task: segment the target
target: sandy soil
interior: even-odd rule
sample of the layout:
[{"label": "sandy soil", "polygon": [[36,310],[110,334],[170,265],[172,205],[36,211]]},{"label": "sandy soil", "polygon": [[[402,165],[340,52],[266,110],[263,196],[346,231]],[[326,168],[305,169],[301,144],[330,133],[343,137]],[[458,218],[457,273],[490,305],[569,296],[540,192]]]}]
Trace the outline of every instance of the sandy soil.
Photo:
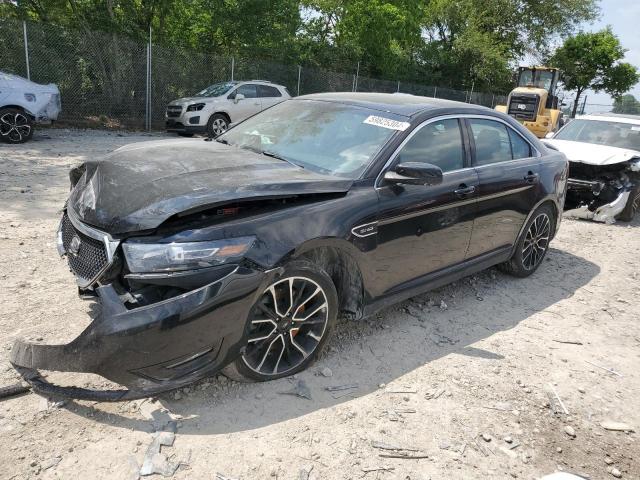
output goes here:
[{"label": "sandy soil", "polygon": [[[640,221],[610,226],[566,219],[545,262],[534,276],[520,281],[492,269],[391,308],[363,322],[342,322],[322,359],[295,379],[285,379],[265,384],[236,384],[220,376],[156,399],[116,404],[85,402],[52,403],[33,394],[0,402],[0,479],[45,478],[135,479],[154,431],[176,418],[177,432],[173,446],[161,448],[169,463],[178,464],[175,479],[389,479],[536,478],[560,469],[593,478],[640,478],[640,445],[637,433],[604,430],[601,422],[618,421],[640,431]],[[54,234],[68,188],[67,171],[74,163],[102,155],[123,144],[148,139],[149,135],[68,130],[39,130],[30,144],[0,148],[0,386],[16,382],[17,376],[6,360],[16,337],[67,342],[87,324],[89,305],[76,298],[74,279],[55,251]],[[380,457],[398,452],[376,448],[376,442],[416,450],[421,459]],[[284,394],[299,380],[304,380],[311,390],[312,400]],[[325,387],[357,383],[357,388],[330,393]],[[61,381],[72,381],[72,375],[61,374]]]}]

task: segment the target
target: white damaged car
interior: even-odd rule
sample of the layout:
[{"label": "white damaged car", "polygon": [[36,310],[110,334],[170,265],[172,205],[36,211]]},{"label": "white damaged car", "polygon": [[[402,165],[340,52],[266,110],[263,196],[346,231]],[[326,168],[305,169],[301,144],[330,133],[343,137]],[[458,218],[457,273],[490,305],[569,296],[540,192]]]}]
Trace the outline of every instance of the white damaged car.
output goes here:
[{"label": "white damaged car", "polygon": [[567,124],[554,135],[543,143],[564,153],[570,161],[568,188],[565,206],[565,215],[613,224],[616,220],[631,221],[640,207],[640,116],[609,114],[592,114],[579,117]]},{"label": "white damaged car", "polygon": [[53,84],[43,85],[32,82],[19,76],[0,71],[0,140],[9,143],[24,143],[32,137],[35,123],[46,124],[56,120],[61,110],[60,92],[57,86]]}]

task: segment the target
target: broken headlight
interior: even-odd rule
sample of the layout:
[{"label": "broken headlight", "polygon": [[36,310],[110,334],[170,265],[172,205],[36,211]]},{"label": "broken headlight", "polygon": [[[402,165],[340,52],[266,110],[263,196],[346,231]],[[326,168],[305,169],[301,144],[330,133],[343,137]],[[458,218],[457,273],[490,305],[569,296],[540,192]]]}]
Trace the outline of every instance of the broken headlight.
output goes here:
[{"label": "broken headlight", "polygon": [[123,242],[123,249],[129,269],[133,273],[142,273],[180,271],[203,268],[240,260],[249,249],[254,241],[254,237],[240,237],[230,239],[202,242],[193,242],[158,244],[131,242]]}]

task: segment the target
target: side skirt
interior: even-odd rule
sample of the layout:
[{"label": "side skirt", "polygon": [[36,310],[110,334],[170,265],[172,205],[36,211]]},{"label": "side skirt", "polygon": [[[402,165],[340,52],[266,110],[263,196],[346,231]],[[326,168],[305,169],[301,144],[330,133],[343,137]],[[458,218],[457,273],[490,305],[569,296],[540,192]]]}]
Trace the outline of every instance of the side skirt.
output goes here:
[{"label": "side skirt", "polygon": [[386,307],[403,301],[415,296],[448,284],[459,279],[473,274],[486,269],[497,264],[508,261],[512,254],[512,246],[506,246],[463,262],[425,275],[405,283],[395,288],[385,295],[374,300],[364,307],[363,317],[371,316],[380,310]]}]

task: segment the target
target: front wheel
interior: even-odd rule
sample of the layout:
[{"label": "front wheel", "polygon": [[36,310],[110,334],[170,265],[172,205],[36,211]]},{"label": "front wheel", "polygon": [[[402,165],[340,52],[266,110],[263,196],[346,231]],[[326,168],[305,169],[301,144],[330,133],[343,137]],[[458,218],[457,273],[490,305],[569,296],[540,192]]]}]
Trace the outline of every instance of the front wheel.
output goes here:
[{"label": "front wheel", "polygon": [[631,191],[628,199],[624,209],[615,217],[619,220],[628,222],[632,221],[635,215],[640,209],[640,185],[636,185]]},{"label": "front wheel", "polygon": [[210,138],[215,138],[225,132],[228,128],[229,123],[227,119],[224,115],[220,114],[213,114],[210,118],[207,124],[207,132]]},{"label": "front wheel", "polygon": [[526,224],[523,233],[517,242],[513,255],[509,261],[499,265],[499,268],[506,273],[519,277],[526,277],[535,272],[542,262],[548,250],[550,241],[553,236],[555,221],[555,217],[553,209],[548,205],[542,205],[535,211]]},{"label": "front wheel", "polygon": [[21,110],[13,108],[4,108],[0,110],[0,139],[5,142],[15,144],[19,144],[27,141],[33,136],[33,123],[29,116]]},{"label": "front wheel", "polygon": [[239,381],[266,381],[292,375],[306,368],[319,354],[329,338],[337,318],[338,300],[335,287],[331,279],[325,272],[306,262],[293,262],[286,267],[282,275],[266,288],[250,312],[246,328],[247,343],[243,349],[240,357],[223,369],[223,373],[231,379]]}]

